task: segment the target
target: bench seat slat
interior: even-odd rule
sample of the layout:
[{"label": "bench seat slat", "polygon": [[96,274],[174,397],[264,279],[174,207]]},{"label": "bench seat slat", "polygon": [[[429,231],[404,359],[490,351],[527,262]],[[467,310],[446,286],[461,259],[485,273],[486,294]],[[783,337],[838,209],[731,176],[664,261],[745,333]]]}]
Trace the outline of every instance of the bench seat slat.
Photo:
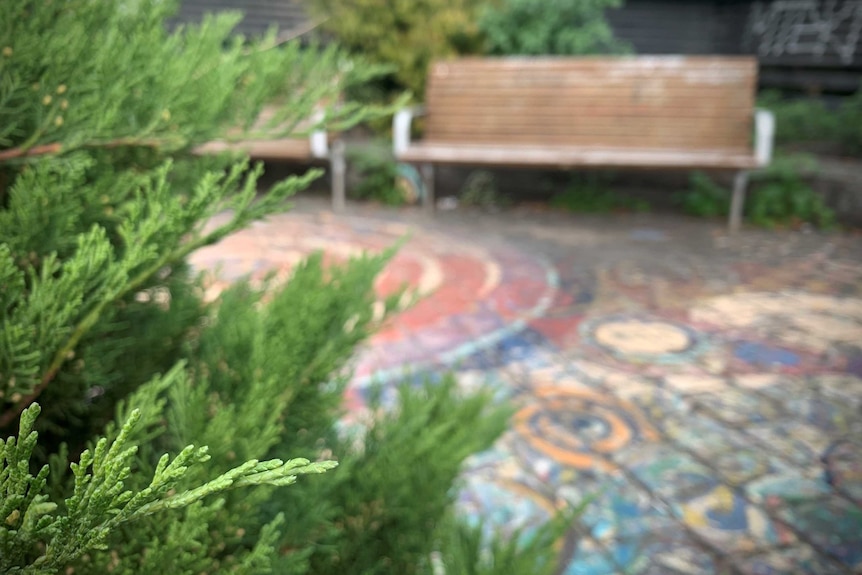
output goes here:
[{"label": "bench seat slat", "polygon": [[272,160],[307,160],[313,157],[310,146],[309,138],[286,138],[284,139],[260,140],[250,140],[233,143],[217,141],[207,143],[197,149],[198,153],[215,153],[227,151],[241,151],[247,154],[251,159]]},{"label": "bench seat slat", "polygon": [[755,59],[703,57],[550,58],[466,58],[435,63],[429,73],[424,139],[431,143],[456,142],[502,142],[525,145],[590,146],[616,148],[679,150],[750,149],[757,64]]},{"label": "bench seat slat", "polygon": [[465,164],[497,166],[578,167],[612,168],[617,167],[654,168],[750,169],[756,166],[755,157],[749,153],[742,153],[731,150],[718,150],[714,151],[681,149],[677,150],[633,149],[559,146],[506,146],[482,144],[454,144],[416,143],[398,155],[401,161],[422,163]]}]

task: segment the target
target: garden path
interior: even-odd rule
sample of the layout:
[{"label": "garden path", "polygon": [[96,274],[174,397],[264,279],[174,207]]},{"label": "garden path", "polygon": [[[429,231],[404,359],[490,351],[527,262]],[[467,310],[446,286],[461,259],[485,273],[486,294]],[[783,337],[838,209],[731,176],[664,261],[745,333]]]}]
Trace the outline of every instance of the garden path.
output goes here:
[{"label": "garden path", "polygon": [[312,250],[323,250],[338,260],[364,250],[381,250],[409,233],[409,239],[378,281],[382,293],[406,281],[426,297],[396,317],[359,352],[347,398],[353,414],[361,412],[370,381],[395,382],[409,370],[456,370],[464,386],[490,386],[519,406],[510,429],[492,450],[474,457],[466,468],[460,503],[466,513],[482,515],[505,527],[540,522],[561,503],[596,494],[567,550],[565,574],[858,573],[862,570],[862,237],[748,230],[731,240],[723,235],[723,223],[657,215],[575,216],[525,208],[496,214],[457,210],[428,220],[416,210],[353,207],[349,215],[333,216],[321,201],[306,197],[292,213],[271,218],[192,256],[198,269],[222,268],[209,296],[244,274],[261,275],[275,268],[285,276],[293,265]]}]

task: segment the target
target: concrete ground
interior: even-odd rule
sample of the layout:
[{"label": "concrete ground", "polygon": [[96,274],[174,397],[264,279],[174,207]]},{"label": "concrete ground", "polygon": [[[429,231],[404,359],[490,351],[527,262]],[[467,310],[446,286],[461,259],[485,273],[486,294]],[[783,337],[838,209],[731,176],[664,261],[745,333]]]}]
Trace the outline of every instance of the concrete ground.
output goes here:
[{"label": "concrete ground", "polygon": [[288,269],[310,251],[322,249],[338,257],[383,248],[409,233],[411,237],[380,279],[380,290],[407,280],[426,297],[398,316],[359,352],[348,404],[360,411],[370,381],[395,381],[407,369],[456,370],[464,386],[490,386],[519,406],[510,429],[492,450],[472,458],[466,470],[460,504],[466,513],[481,515],[506,528],[540,522],[565,502],[596,495],[565,548],[564,574],[862,573],[862,236],[749,230],[729,240],[722,223],[651,214],[582,216],[524,209],[495,214],[458,210],[427,219],[416,208],[393,210],[353,205],[348,215],[333,216],[323,201],[305,197],[293,212],[257,225],[195,254],[192,262],[201,269],[222,266],[212,294],[238,276]]}]

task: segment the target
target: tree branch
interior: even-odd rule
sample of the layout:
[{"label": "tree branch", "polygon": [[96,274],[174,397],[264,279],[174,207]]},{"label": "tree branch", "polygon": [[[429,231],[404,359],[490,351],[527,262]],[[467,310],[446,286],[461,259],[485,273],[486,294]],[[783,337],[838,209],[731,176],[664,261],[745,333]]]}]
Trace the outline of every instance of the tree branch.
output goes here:
[{"label": "tree branch", "polygon": [[182,259],[195,250],[215,242],[224,237],[226,231],[235,226],[240,216],[235,216],[234,220],[191,242],[170,253],[137,275],[122,289],[112,297],[106,297],[78,323],[66,343],[56,352],[43,377],[31,393],[0,415],[0,429],[7,427],[19,416],[24,409],[35,401],[56,376],[69,354],[99,318],[101,314],[106,307],[140,286],[150,277],[164,267]]},{"label": "tree branch", "polygon": [[0,161],[14,159],[31,156],[45,155],[58,153],[63,150],[61,144],[57,143],[42,145],[28,148],[24,147],[7,149],[0,151]]},{"label": "tree branch", "polygon": [[158,148],[168,144],[183,144],[186,140],[179,138],[154,138],[144,139],[127,137],[102,142],[94,141],[71,147],[64,147],[60,142],[29,147],[22,147],[0,150],[0,162],[15,159],[38,156],[58,154],[84,148],[113,148],[130,146]]},{"label": "tree branch", "polygon": [[289,30],[285,33],[281,34],[276,38],[276,42],[272,45],[258,50],[248,50],[242,53],[245,55],[250,55],[276,48],[292,41],[316,29],[328,20],[326,17],[325,19],[309,22],[303,26]]}]

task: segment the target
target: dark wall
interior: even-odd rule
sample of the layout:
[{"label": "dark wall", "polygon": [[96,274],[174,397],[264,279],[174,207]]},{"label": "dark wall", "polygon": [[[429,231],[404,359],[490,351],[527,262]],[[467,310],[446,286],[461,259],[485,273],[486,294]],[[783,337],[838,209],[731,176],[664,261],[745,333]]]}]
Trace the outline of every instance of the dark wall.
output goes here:
[{"label": "dark wall", "polygon": [[773,0],[769,2],[753,2],[749,8],[742,38],[743,49],[758,56],[761,63],[761,76],[764,82],[781,85],[793,85],[810,92],[824,92],[847,93],[858,89],[862,80],[862,0]]},{"label": "dark wall", "polygon": [[244,18],[237,28],[237,32],[247,36],[256,36],[265,33],[271,26],[276,25],[282,34],[289,34],[294,31],[301,29],[307,24],[308,19],[300,1],[294,0],[182,0],[179,12],[170,24],[175,24],[179,22],[199,22],[205,13],[232,10],[237,10],[244,13]]},{"label": "dark wall", "polygon": [[638,54],[756,54],[761,64],[761,84],[766,87],[818,92],[847,93],[855,91],[862,81],[862,0],[775,0],[761,1],[741,0],[628,0],[622,9],[609,11],[609,20],[618,37],[631,43]]},{"label": "dark wall", "polygon": [[[623,8],[609,11],[608,18],[617,36],[631,44],[637,54],[755,54],[761,62],[760,78],[762,87],[821,93],[847,94],[856,91],[862,82],[862,0],[626,0]],[[238,9],[246,14],[237,31],[247,35],[261,34],[273,23],[288,34],[304,27],[308,21],[300,0],[183,0],[177,21],[198,21],[206,11]]]},{"label": "dark wall", "polygon": [[719,3],[712,1],[674,0],[628,0],[622,8],[609,11],[608,19],[617,37],[629,43],[638,54],[702,54],[731,53],[734,48],[726,39],[727,33],[724,20],[719,13]]}]

